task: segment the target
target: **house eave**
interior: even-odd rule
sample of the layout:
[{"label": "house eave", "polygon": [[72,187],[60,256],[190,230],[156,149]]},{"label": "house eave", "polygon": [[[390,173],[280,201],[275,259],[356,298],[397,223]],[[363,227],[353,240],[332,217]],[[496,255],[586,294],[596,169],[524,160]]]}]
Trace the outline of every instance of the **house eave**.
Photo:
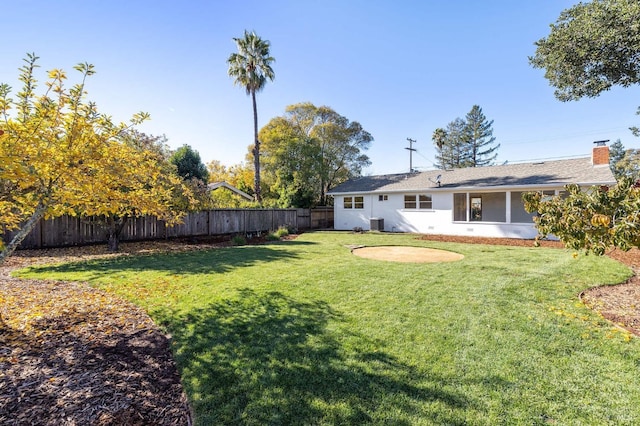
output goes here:
[{"label": "house eave", "polygon": [[572,184],[576,184],[582,187],[589,187],[599,185],[615,185],[617,181],[598,181],[596,182],[593,181],[589,182],[557,182],[540,184],[512,185],[505,186],[501,185],[485,186],[454,186],[414,188],[394,189],[378,189],[370,191],[331,192],[327,194],[333,196],[358,195],[399,194],[397,193],[442,192],[471,191],[495,191],[532,190],[548,188],[562,188],[567,185]]}]

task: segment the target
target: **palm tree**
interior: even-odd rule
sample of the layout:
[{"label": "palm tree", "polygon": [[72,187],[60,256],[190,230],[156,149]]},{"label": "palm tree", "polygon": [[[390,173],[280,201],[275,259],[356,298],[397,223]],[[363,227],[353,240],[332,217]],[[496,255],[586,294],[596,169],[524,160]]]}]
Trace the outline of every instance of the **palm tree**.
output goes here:
[{"label": "palm tree", "polygon": [[253,32],[245,30],[243,38],[233,38],[237,45],[238,53],[231,54],[227,60],[229,66],[228,75],[234,79],[234,84],[245,87],[247,95],[252,97],[254,120],[254,146],[253,150],[255,174],[254,179],[254,189],[256,201],[261,202],[260,178],[260,142],[258,138],[258,124],[256,100],[256,93],[263,89],[268,79],[274,81],[274,72],[270,64],[276,60],[269,53],[270,44],[269,40],[263,40]]},{"label": "palm tree", "polygon": [[436,159],[439,163],[438,166],[443,169],[447,168],[446,166],[447,160],[445,152],[444,152],[447,141],[447,133],[445,129],[441,128],[438,128],[433,132],[432,139],[437,149]]}]

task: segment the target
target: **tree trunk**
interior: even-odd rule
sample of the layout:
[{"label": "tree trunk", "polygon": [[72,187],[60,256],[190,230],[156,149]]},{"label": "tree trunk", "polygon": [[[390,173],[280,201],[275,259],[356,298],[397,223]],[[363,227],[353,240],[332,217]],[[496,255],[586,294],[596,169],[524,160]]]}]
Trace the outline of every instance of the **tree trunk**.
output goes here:
[{"label": "tree trunk", "polygon": [[254,120],[254,147],[253,151],[254,157],[254,168],[255,172],[254,177],[254,189],[255,199],[258,203],[262,203],[260,180],[260,142],[258,138],[258,123],[257,108],[255,91],[251,91],[253,108]]},{"label": "tree trunk", "polygon": [[46,207],[41,201],[37,206],[35,210],[32,215],[11,241],[0,253],[0,264],[4,262],[15,250],[26,237],[35,227],[38,222],[44,215]]},{"label": "tree trunk", "polygon": [[127,215],[123,217],[113,217],[107,218],[107,236],[108,252],[117,252],[119,249],[119,245],[120,237],[125,225],[128,218]]},{"label": "tree trunk", "polygon": [[319,200],[319,205],[322,206],[326,206],[326,194],[325,185],[323,181],[321,184],[321,188]]}]

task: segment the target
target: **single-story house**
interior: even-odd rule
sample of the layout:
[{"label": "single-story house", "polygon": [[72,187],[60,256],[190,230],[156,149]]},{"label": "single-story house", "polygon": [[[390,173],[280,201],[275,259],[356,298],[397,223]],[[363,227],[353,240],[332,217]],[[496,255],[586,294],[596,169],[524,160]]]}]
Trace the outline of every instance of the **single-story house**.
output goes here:
[{"label": "single-story house", "polygon": [[355,229],[452,235],[515,238],[531,239],[538,235],[532,220],[533,215],[525,211],[522,196],[523,192],[540,191],[548,195],[561,195],[566,184],[576,184],[586,188],[595,185],[614,185],[616,181],[609,167],[609,147],[597,143],[590,157],[467,168],[372,176],[366,176],[350,180],[329,191],[329,195],[334,196],[334,228],[338,230],[351,230]]}]

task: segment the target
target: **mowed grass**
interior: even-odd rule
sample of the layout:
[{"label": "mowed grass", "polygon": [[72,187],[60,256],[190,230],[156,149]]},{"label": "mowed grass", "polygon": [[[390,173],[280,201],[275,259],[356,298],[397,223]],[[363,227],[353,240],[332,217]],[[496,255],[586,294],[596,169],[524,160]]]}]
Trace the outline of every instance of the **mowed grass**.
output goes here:
[{"label": "mowed grass", "polygon": [[[83,281],[125,297],[141,306],[172,335],[173,349],[198,424],[295,424],[492,425],[497,424],[628,425],[640,423],[640,341],[615,328],[579,302],[578,292],[593,286],[621,282],[631,274],[627,268],[607,258],[579,255],[577,259],[567,250],[474,245],[421,241],[410,235],[368,234],[324,232],[304,234],[293,241],[174,254],[154,255],[31,268],[19,274],[23,276]],[[459,262],[432,264],[395,263],[358,258],[351,254],[347,245],[408,245],[447,249],[466,256]]]}]

